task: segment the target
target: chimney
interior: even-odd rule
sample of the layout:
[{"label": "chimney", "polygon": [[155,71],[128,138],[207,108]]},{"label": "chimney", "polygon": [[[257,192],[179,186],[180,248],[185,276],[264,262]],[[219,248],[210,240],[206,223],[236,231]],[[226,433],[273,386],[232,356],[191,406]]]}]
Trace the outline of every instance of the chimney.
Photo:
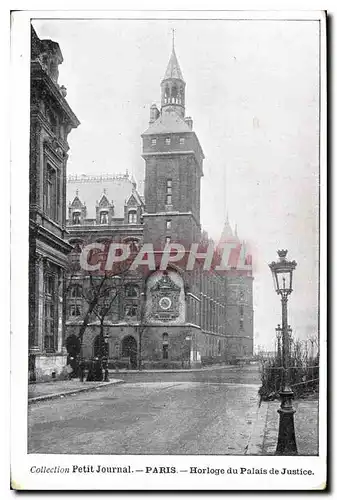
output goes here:
[{"label": "chimney", "polygon": [[193,128],[193,121],[191,117],[186,117],[185,119],[185,123],[186,123],[192,131]]},{"label": "chimney", "polygon": [[152,104],[151,108],[150,109],[150,119],[149,124],[151,124],[155,122],[158,118],[160,113],[156,105],[157,104]]}]

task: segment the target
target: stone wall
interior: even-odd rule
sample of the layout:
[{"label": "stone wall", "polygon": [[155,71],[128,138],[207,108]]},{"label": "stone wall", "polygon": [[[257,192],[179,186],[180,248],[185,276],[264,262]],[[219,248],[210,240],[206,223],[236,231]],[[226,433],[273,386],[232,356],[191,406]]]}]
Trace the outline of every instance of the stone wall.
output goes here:
[{"label": "stone wall", "polygon": [[42,355],[36,356],[35,365],[36,380],[38,381],[49,380],[55,378],[59,378],[67,375],[65,371],[67,360],[67,354],[58,354],[52,355]]}]

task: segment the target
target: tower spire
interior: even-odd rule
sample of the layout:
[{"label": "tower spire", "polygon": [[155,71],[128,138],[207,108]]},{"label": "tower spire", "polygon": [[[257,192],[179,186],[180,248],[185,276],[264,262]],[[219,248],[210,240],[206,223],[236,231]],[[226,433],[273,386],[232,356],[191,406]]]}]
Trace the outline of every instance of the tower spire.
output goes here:
[{"label": "tower spire", "polygon": [[164,77],[161,83],[161,111],[168,107],[168,111],[174,111],[184,118],[185,114],[185,84],[178,60],[175,51],[175,29],[172,29],[172,51]]}]

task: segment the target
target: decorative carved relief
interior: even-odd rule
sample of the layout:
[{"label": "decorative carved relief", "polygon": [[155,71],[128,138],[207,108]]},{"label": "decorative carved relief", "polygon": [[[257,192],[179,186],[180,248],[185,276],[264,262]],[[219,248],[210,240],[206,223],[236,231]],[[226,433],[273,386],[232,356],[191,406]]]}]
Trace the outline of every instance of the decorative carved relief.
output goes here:
[{"label": "decorative carved relief", "polygon": [[51,139],[52,138],[47,138],[46,137],[45,142],[57,155],[62,157],[63,158],[65,154],[62,148],[59,144],[57,140],[55,138]]},{"label": "decorative carved relief", "polygon": [[179,317],[179,300],[181,288],[174,283],[168,275],[163,275],[161,278],[150,290],[153,308],[151,314],[152,318],[162,321],[169,321]]}]

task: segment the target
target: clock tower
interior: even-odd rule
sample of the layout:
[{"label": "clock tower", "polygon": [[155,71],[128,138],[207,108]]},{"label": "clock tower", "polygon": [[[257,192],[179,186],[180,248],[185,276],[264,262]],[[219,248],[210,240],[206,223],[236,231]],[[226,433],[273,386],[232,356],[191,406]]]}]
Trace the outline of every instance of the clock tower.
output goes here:
[{"label": "clock tower", "polygon": [[161,104],[160,111],[154,103],[151,107],[149,127],[142,135],[142,156],[145,161],[145,211],[143,215],[144,225],[144,242],[152,243],[158,248],[162,248],[166,242],[176,242],[188,246],[193,242],[198,242],[200,238],[200,181],[203,174],[203,163],[204,155],[197,136],[193,129],[193,120],[189,117],[185,117],[185,91],[186,85],[178,61],[173,43],[171,56],[163,79],[161,83]]}]

